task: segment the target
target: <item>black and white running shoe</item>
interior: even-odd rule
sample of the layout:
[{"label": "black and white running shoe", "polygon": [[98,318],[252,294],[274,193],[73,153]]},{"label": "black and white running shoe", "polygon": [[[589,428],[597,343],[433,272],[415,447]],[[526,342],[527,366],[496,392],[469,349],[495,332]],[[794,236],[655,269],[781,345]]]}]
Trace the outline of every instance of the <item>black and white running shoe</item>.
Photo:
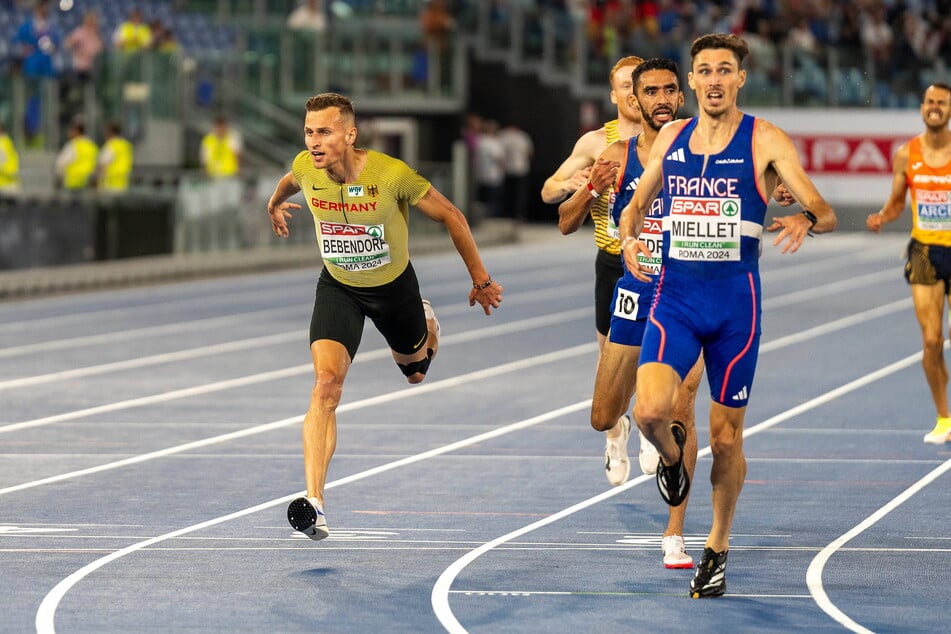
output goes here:
[{"label": "black and white running shoe", "polygon": [[697,566],[695,574],[690,584],[690,598],[710,598],[723,596],[726,589],[725,572],[728,550],[717,552],[705,546],[700,562]]},{"label": "black and white running shoe", "polygon": [[658,465],[656,476],[657,485],[662,497],[669,506],[676,507],[683,503],[689,493],[690,485],[690,480],[683,462],[683,450],[686,440],[686,432],[682,423],[678,421],[673,421],[670,427],[680,451],[680,458],[675,464],[668,466],[664,465],[662,460]]},{"label": "black and white running shoe", "polygon": [[303,533],[313,540],[321,540],[329,536],[329,532],[324,512],[320,503],[316,497],[311,498],[301,497],[291,502],[287,510],[287,515],[289,523],[294,529]]}]

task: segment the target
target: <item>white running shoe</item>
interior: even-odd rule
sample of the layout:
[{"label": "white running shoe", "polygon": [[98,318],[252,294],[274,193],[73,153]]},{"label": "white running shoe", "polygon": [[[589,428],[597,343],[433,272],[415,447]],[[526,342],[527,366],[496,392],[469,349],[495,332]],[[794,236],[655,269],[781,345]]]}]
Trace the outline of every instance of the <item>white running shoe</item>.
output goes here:
[{"label": "white running shoe", "polygon": [[294,529],[305,534],[314,541],[319,541],[329,536],[329,531],[322,506],[316,497],[307,498],[301,497],[292,501],[287,510],[288,521]]},{"label": "white running shoe", "polygon": [[686,553],[684,540],[682,536],[678,535],[670,535],[662,539],[663,560],[665,568],[672,569],[686,569],[693,568],[694,565],[692,557]]},{"label": "white running shoe", "polygon": [[439,340],[441,329],[439,322],[435,314],[433,307],[428,299],[423,299],[422,302],[425,316],[428,327],[430,320],[433,324],[432,335],[427,343],[430,360],[433,358],[438,350]]},{"label": "white running shoe", "polygon": [[660,459],[659,453],[652,443],[639,430],[639,464],[642,471],[645,475],[654,475],[656,473]]},{"label": "white running shoe", "polygon": [[615,426],[620,426],[620,435],[615,439],[606,437],[605,458],[605,470],[608,481],[614,486],[620,485],[627,481],[630,471],[630,464],[626,448],[631,428],[631,419],[626,415],[622,415]]}]

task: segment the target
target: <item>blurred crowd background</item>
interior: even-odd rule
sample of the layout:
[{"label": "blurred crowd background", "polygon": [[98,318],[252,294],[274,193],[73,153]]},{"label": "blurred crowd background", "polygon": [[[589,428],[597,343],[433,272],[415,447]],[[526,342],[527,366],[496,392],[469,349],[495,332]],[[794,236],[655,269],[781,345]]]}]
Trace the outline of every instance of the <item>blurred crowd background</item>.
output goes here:
[{"label": "blurred crowd background", "polygon": [[[741,106],[801,108],[806,116],[830,109],[916,109],[925,86],[936,80],[948,81],[951,58],[951,0],[353,0],[0,0],[0,196],[0,270],[150,254],[278,246],[267,231],[264,201],[301,146],[303,105],[308,96],[331,89],[349,95],[357,106],[361,143],[403,157],[466,210],[474,224],[489,215],[545,223],[557,215],[537,197],[542,182],[568,153],[578,135],[616,116],[609,99],[608,72],[619,56],[668,56],[687,66],[692,38],[708,32],[734,32],[745,38],[751,48]],[[313,240],[312,230],[302,223],[292,242]]]}]

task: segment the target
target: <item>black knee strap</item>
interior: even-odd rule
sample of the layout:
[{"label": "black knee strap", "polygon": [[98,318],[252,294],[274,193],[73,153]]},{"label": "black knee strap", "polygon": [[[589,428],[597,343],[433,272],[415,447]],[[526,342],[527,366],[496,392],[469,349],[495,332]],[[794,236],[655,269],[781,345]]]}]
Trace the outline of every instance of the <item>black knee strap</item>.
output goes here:
[{"label": "black knee strap", "polygon": [[419,361],[411,362],[407,364],[401,364],[397,363],[403,374],[408,377],[416,373],[426,374],[430,365],[432,355],[430,355]]}]

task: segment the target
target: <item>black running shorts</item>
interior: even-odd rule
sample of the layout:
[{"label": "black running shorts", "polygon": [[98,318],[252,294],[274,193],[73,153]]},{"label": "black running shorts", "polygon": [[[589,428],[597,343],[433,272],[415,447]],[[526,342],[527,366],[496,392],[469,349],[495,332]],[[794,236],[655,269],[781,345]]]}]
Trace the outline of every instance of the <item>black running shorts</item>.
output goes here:
[{"label": "black running shorts", "polygon": [[941,282],[944,286],[944,291],[947,295],[951,286],[951,247],[928,245],[913,239],[909,242],[907,253],[907,260],[904,271],[906,281],[910,284],[933,285]]},{"label": "black running shorts", "polygon": [[392,350],[402,354],[414,354],[426,343],[428,332],[417,278],[410,262],[407,267],[401,275],[391,282],[380,286],[364,288],[345,285],[334,279],[324,267],[321,273],[316,286],[314,307],[310,327],[310,343],[323,339],[336,340],[346,347],[352,360],[357,351],[362,337],[365,318],[370,318]]},{"label": "black running shorts", "polygon": [[599,248],[595,264],[595,307],[596,329],[601,334],[607,336],[610,326],[612,313],[614,289],[618,279],[623,276],[624,271],[620,255],[613,255]]}]

